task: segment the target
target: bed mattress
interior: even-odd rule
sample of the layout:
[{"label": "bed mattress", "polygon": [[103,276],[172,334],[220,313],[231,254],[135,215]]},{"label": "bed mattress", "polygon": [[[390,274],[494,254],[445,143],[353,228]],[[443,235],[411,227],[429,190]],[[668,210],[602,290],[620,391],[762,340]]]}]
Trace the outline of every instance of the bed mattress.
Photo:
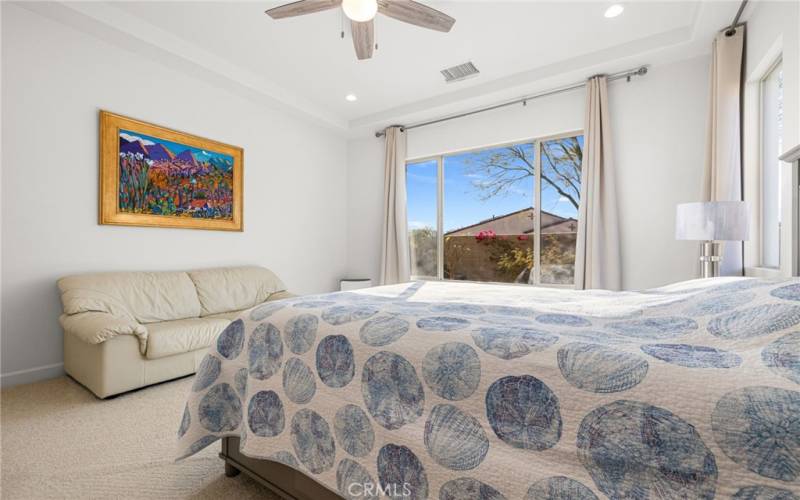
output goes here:
[{"label": "bed mattress", "polygon": [[449,282],[420,282],[288,299],[249,309],[219,335],[197,373],[179,428],[178,457],[184,459],[225,436],[239,436],[242,455],[286,464],[346,498],[461,499],[730,498],[796,498],[800,489],[800,290],[800,280],[722,279],[691,281],[640,292],[585,291]]}]

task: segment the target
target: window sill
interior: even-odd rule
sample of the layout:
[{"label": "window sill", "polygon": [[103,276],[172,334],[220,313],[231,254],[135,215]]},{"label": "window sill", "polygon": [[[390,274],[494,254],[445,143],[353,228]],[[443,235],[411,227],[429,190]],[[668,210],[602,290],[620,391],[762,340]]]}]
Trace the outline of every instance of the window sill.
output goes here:
[{"label": "window sill", "polygon": [[745,276],[748,277],[770,279],[788,278],[789,277],[778,268],[757,267],[745,267]]},{"label": "window sill", "polygon": [[575,284],[557,284],[535,283],[514,283],[504,282],[482,281],[465,280],[439,279],[434,277],[416,276],[412,276],[409,278],[413,281],[431,281],[453,283],[485,284],[490,285],[505,285],[510,286],[533,287],[560,289],[575,289]]}]

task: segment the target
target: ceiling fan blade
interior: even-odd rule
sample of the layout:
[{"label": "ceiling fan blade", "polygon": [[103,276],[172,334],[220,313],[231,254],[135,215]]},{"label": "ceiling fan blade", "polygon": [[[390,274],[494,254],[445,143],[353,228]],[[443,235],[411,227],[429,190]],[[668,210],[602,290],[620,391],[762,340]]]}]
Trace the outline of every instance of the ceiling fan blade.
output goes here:
[{"label": "ceiling fan blade", "polygon": [[437,10],[412,0],[378,0],[379,12],[394,19],[421,27],[443,32],[449,32],[455,22],[455,19]]},{"label": "ceiling fan blade", "polygon": [[274,19],[279,19],[304,15],[331,9],[340,5],[343,0],[301,0],[273,8],[264,12]]},{"label": "ceiling fan blade", "polygon": [[351,21],[352,34],[353,42],[357,57],[360,60],[370,59],[372,57],[374,48],[374,21],[371,20],[366,22],[359,22]]}]

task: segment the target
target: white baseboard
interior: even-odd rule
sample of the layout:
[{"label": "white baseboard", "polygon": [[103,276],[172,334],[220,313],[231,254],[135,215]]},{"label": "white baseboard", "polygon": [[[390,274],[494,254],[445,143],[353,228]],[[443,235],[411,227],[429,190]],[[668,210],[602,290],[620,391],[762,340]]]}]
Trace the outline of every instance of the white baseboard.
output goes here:
[{"label": "white baseboard", "polygon": [[6,373],[0,375],[0,386],[4,388],[58,377],[64,374],[63,362],[47,365]]}]

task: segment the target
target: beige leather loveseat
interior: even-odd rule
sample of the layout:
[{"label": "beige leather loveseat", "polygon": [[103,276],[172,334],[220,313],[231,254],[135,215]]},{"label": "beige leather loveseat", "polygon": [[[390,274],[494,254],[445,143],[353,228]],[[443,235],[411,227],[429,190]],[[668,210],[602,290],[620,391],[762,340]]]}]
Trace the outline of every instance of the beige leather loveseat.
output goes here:
[{"label": "beige leather loveseat", "polygon": [[280,279],[269,270],[259,267],[234,267],[181,272],[130,272],[89,274],[66,277],[58,281],[64,312],[60,319],[64,332],[64,364],[66,372],[101,398],[167,380],[194,373],[213,340],[241,311],[264,302],[290,297]]}]

